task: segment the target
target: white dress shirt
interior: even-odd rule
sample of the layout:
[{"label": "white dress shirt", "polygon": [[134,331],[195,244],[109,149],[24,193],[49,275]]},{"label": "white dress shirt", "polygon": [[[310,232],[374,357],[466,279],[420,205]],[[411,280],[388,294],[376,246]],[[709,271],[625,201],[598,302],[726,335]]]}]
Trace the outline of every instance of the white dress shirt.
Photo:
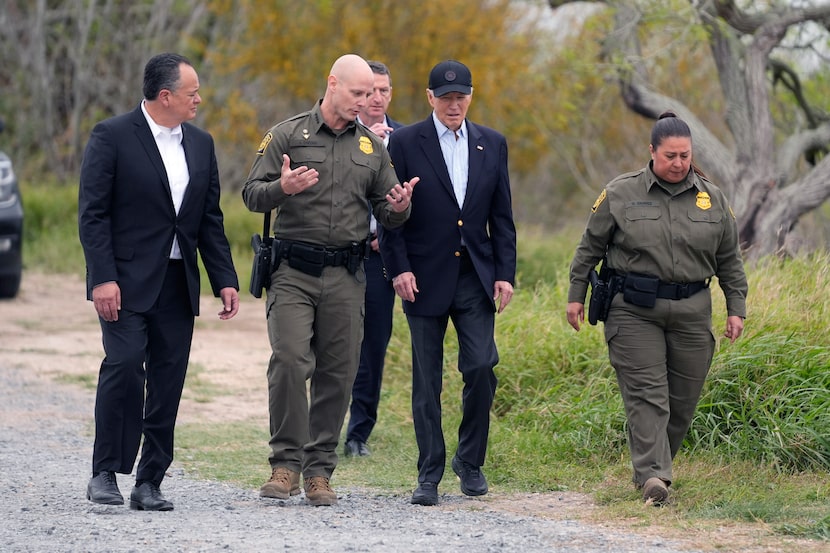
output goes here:
[{"label": "white dress shirt", "polygon": [[459,208],[463,208],[468,183],[469,155],[466,122],[465,120],[457,132],[451,130],[441,123],[433,111],[433,118],[446,166],[448,171]]},{"label": "white dress shirt", "polygon": [[[141,107],[150,128],[163,161],[167,175],[172,199],[175,211],[178,215],[189,180],[189,173],[184,150],[182,144],[183,133],[181,125],[171,128],[164,127],[157,124],[148,113],[142,101]],[[170,253],[170,259],[181,259],[182,257],[177,239],[175,235]]]}]

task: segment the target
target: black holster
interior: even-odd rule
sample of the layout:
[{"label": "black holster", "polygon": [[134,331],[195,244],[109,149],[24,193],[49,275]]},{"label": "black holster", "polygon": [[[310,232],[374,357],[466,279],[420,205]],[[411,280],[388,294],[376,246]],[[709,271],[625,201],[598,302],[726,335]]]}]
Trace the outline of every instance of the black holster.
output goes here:
[{"label": "black holster", "polygon": [[588,322],[592,325],[596,325],[598,321],[606,321],[610,308],[612,300],[617,292],[616,281],[613,270],[607,267],[607,263],[604,259],[598,273],[595,269],[589,270],[589,280],[592,288],[588,308]]},{"label": "black holster", "polygon": [[257,298],[261,298],[263,289],[267,290],[270,286],[272,273],[277,269],[280,259],[279,252],[280,242],[274,237],[269,235],[271,211],[263,213],[263,235],[257,234],[252,235],[251,243],[254,253],[249,288],[250,293]]},{"label": "black holster", "polygon": [[253,234],[251,243],[254,253],[249,290],[252,295],[257,298],[261,298],[263,289],[267,290],[270,286],[272,273],[275,271],[279,263],[279,258],[276,251],[279,247],[279,241],[269,235],[263,238],[258,234]]}]

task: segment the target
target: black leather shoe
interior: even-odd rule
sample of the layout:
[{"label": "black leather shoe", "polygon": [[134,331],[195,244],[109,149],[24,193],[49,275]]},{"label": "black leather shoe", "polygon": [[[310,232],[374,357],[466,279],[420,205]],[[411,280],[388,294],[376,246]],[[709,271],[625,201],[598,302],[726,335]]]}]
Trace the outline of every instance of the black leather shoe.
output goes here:
[{"label": "black leather shoe", "polygon": [[104,471],[91,478],[88,484],[87,491],[87,499],[95,503],[110,505],[122,505],[124,501],[123,497],[117,485],[117,480],[114,472]]},{"label": "black leather shoe", "polygon": [[370,456],[371,452],[368,447],[366,443],[355,439],[350,439],[345,442],[344,449],[345,454],[347,457]]},{"label": "black leather shoe", "polygon": [[454,471],[460,479],[460,486],[461,490],[465,495],[472,496],[479,496],[488,493],[488,485],[485,477],[480,468],[470,464],[460,459],[457,454],[453,458],[451,464]]},{"label": "black leather shoe", "polygon": [[174,509],[173,503],[165,499],[161,493],[159,487],[150,482],[145,482],[138,486],[133,488],[130,497],[130,508],[135,510],[156,511],[169,511]]},{"label": "black leather shoe", "polygon": [[438,501],[437,484],[430,482],[419,483],[417,488],[414,492],[411,499],[411,503],[426,506],[432,506],[437,505]]}]

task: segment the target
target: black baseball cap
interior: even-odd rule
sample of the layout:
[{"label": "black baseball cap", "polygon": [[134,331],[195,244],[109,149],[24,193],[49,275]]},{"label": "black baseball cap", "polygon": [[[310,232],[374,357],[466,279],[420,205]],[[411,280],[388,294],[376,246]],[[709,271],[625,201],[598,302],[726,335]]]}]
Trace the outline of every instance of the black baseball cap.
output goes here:
[{"label": "black baseball cap", "polygon": [[434,66],[430,73],[428,87],[437,98],[451,92],[458,92],[467,95],[471,94],[472,90],[472,78],[470,70],[461,62],[454,60],[447,60],[441,62]]}]

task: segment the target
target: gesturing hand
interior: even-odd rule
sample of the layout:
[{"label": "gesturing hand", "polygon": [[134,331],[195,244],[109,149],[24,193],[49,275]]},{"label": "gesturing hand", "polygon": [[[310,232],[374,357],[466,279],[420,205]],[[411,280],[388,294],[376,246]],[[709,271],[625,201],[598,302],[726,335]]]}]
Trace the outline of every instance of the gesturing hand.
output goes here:
[{"label": "gesturing hand", "polygon": [[414,186],[419,182],[420,178],[418,177],[414,177],[409,181],[395,185],[386,196],[387,201],[391,204],[393,211],[398,212],[403,212],[409,207]]},{"label": "gesturing hand", "polygon": [[283,154],[283,162],[281,170],[281,186],[284,193],[290,195],[296,194],[316,184],[319,180],[319,172],[315,169],[310,169],[306,166],[301,166],[294,169],[290,167],[291,162],[287,154]]}]

